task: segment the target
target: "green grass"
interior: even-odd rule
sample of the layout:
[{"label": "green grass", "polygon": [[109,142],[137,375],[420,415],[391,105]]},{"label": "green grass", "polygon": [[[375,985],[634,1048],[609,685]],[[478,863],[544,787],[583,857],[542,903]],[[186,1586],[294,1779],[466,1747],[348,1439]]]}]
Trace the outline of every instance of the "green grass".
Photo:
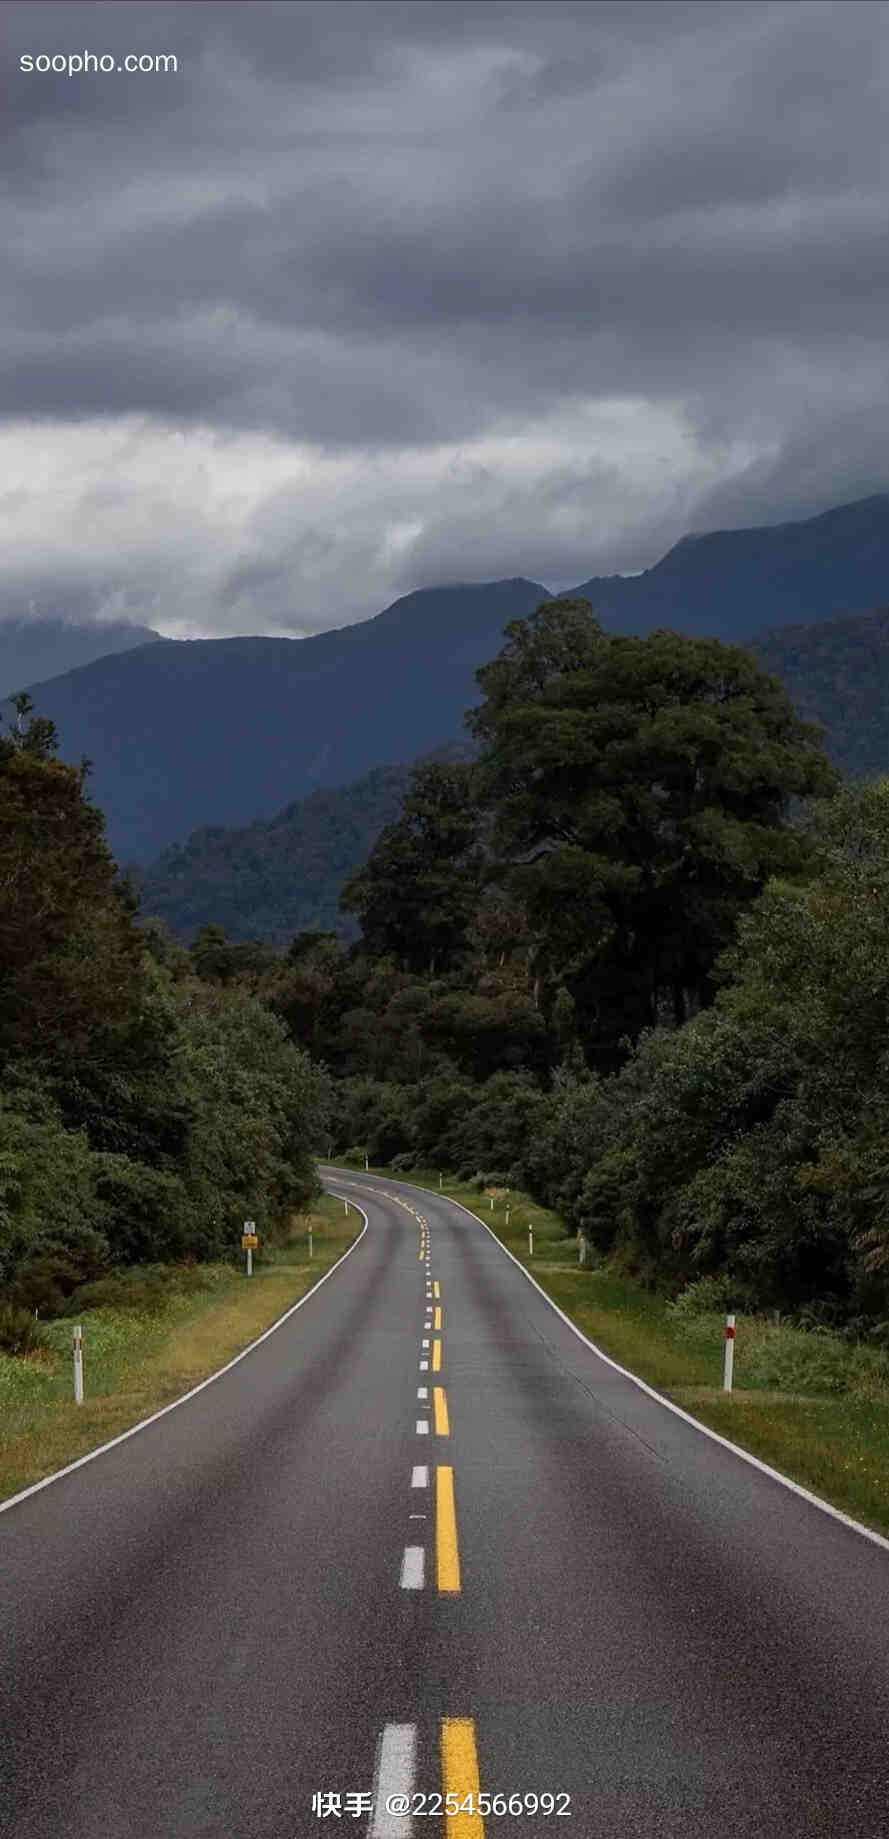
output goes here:
[{"label": "green grass", "polygon": [[[355,1239],[360,1223],[353,1207],[346,1216],[341,1201],[326,1195],[312,1205],[311,1215],[295,1216],[289,1241],[254,1254],[254,1274],[248,1282],[243,1268],[220,1264],[156,1268],[153,1282],[134,1269],[130,1281],[136,1307],[113,1305],[82,1310],[85,1402],[76,1406],[72,1394],[72,1315],[43,1324],[43,1349],[29,1356],[0,1356],[0,1499],[6,1498],[106,1441],[179,1396],[231,1359],[313,1286]],[[307,1232],[310,1218],[313,1231],[313,1260],[308,1261]]]},{"label": "green grass", "polygon": [[[516,1191],[495,1197],[493,1211],[487,1196],[445,1177],[442,1192],[475,1212],[592,1342],[698,1419],[871,1528],[889,1535],[889,1353],[864,1344],[852,1346],[827,1331],[808,1331],[762,1317],[737,1317],[733,1393],[722,1392],[724,1314],[686,1312],[604,1263],[585,1269],[578,1266],[576,1241],[560,1218]],[[439,1192],[437,1171],[399,1172],[378,1167],[371,1172]],[[534,1226],[534,1257],[528,1254],[528,1222]]]}]

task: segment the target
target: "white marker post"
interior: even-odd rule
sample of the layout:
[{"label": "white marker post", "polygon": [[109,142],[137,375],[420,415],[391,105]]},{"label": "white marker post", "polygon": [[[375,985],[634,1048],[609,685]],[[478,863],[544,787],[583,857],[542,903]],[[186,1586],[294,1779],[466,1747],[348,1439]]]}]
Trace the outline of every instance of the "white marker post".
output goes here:
[{"label": "white marker post", "polygon": [[76,1325],[73,1330],[73,1363],[74,1395],[76,1404],[83,1404],[83,1367],[82,1344],[82,1325]]},{"label": "white marker post", "polygon": [[529,1222],[528,1232],[529,1236],[529,1255],[533,1257],[533,1225]]},{"label": "white marker post", "polygon": [[443,1173],[439,1172],[439,1190],[441,1190],[443,1185],[443,1179],[442,1174]]},{"label": "white marker post", "polygon": [[507,1229],[509,1227],[510,1213],[510,1208],[507,1204],[505,1216],[505,1223]]},{"label": "white marker post", "polygon": [[365,1170],[367,1171],[369,1168],[369,1161],[367,1152],[365,1152]]},{"label": "white marker post", "polygon": [[492,1195],[490,1198],[490,1210],[493,1211],[494,1209],[494,1199]]},{"label": "white marker post", "polygon": [[313,1233],[311,1224],[308,1225],[308,1252],[309,1260],[311,1261],[313,1257]]},{"label": "white marker post", "polygon": [[257,1242],[257,1237],[255,1231],[255,1221],[247,1219],[244,1223],[242,1238],[242,1246],[246,1251],[246,1274],[249,1278],[252,1274],[252,1259],[253,1249]]},{"label": "white marker post", "polygon": [[733,1356],[735,1332],[735,1314],[726,1315],[725,1330],[723,1391],[729,1392],[732,1390],[733,1376]]}]

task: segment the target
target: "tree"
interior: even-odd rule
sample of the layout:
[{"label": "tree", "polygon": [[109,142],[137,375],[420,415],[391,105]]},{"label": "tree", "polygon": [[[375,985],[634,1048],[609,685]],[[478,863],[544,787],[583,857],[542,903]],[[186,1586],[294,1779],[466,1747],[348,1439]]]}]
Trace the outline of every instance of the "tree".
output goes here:
[{"label": "tree", "polygon": [[798,720],[782,688],[741,648],[658,630],[645,639],[608,636],[582,599],[544,602],[531,617],[510,623],[500,655],[476,673],[485,700],[466,720],[481,749],[477,773],[478,801],[492,814],[493,875],[513,889],[525,906],[536,941],[536,970],[546,984],[564,983],[577,1004],[578,1027],[588,1049],[605,1071],[621,1062],[620,1038],[669,1018],[677,1025],[714,996],[711,974],[715,958],[732,940],[737,914],[773,874],[805,875],[813,853],[805,833],[787,823],[790,800],[833,790],[838,778],[819,745],[820,729]]},{"label": "tree", "polygon": [[53,723],[37,717],[23,730],[21,723],[30,706],[27,696],[15,698],[20,724],[13,735],[0,736],[0,1067],[22,1056],[55,1073],[69,1070],[90,1060],[110,1063],[133,1027],[138,1031],[146,994],[143,943],[133,918],[132,903],[104,840],[104,816],[83,794],[86,761],[78,771],[53,757],[57,743]]},{"label": "tree", "polygon": [[339,905],[360,915],[363,945],[370,955],[393,955],[403,969],[433,974],[452,965],[463,950],[479,884],[481,853],[478,843],[479,816],[473,789],[472,768],[464,764],[426,763],[414,769],[398,822],[384,828],[363,868],[344,886]]}]

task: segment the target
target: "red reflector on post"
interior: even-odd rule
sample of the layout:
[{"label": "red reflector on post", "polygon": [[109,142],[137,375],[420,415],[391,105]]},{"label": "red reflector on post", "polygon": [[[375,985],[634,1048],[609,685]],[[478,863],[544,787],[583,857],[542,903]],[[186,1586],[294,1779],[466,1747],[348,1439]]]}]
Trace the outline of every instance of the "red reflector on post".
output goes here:
[{"label": "red reflector on post", "polygon": [[725,1329],[725,1339],[735,1339],[735,1330],[733,1326],[729,1326],[727,1325]]}]

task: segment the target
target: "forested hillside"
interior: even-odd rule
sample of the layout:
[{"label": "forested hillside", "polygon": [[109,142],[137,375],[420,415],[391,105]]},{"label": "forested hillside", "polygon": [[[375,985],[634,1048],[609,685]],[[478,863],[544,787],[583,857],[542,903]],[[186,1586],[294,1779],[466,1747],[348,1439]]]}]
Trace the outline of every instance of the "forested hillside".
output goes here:
[{"label": "forested hillside", "polygon": [[[147,871],[136,864],[126,865],[144,913],[161,919],[173,936],[188,941],[202,925],[220,924],[232,941],[258,938],[285,946],[298,931],[332,931],[346,943],[358,935],[357,921],[340,908],[339,898],[344,881],[361,866],[384,826],[397,817],[413,769],[407,765],[379,767],[364,778],[345,786],[317,791],[304,800],[294,802],[273,819],[237,829],[209,827],[196,831],[185,844],[172,846]],[[468,744],[456,742],[431,754],[435,759],[455,759],[469,755]]]},{"label": "forested hillside", "polygon": [[240,828],[208,827],[195,831],[183,845],[173,845],[148,869],[127,865],[144,913],[161,918],[174,936],[187,940],[202,926],[218,923],[233,941],[259,937],[285,946],[296,932],[307,930],[333,931],[346,942],[357,936],[357,923],[338,907],[342,883],[361,865],[385,824],[397,817],[412,769],[406,765],[378,767],[366,777],[343,787],[320,790],[286,807],[277,817]]},{"label": "forested hillside", "polygon": [[779,677],[800,716],[823,725],[825,750],[845,775],[856,778],[871,777],[889,772],[889,605],[872,611],[813,624],[790,625],[758,634],[750,648],[765,670]]}]

